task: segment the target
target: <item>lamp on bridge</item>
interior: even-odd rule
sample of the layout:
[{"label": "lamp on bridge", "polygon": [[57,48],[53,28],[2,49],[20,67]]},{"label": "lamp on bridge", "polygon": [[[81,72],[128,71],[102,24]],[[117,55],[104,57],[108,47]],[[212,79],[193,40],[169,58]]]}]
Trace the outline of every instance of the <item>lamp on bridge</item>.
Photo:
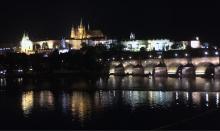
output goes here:
[{"label": "lamp on bridge", "polygon": [[206,57],[209,53],[207,52],[209,51],[206,51],[204,53]]},{"label": "lamp on bridge", "polygon": [[178,57],[178,54],[176,53],[173,55],[176,57]]}]

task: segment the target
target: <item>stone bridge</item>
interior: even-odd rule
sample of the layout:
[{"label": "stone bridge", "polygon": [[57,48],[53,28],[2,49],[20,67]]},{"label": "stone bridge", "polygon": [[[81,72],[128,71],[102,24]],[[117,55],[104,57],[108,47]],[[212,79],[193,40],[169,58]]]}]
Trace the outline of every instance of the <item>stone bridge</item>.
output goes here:
[{"label": "stone bridge", "polygon": [[160,59],[154,59],[138,60],[134,59],[117,61],[112,61],[110,64],[110,68],[109,72],[110,74],[121,75],[125,74],[132,75],[161,75],[165,76],[166,75],[170,75],[193,76],[197,75],[198,76],[209,75],[213,75],[220,76],[219,56],[213,57],[215,56],[212,57],[204,57],[184,58],[180,58]]}]

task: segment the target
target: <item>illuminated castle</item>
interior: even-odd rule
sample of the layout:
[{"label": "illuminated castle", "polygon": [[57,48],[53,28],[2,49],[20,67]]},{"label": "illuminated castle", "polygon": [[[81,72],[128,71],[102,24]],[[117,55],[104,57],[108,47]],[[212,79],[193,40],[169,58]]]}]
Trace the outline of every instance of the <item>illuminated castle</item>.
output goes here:
[{"label": "illuminated castle", "polygon": [[84,39],[99,38],[104,38],[104,33],[103,35],[102,31],[98,30],[90,30],[89,24],[86,30],[86,28],[83,24],[82,20],[81,20],[80,24],[75,30],[74,26],[72,27],[71,32],[70,38],[73,39],[81,39],[79,40]]}]

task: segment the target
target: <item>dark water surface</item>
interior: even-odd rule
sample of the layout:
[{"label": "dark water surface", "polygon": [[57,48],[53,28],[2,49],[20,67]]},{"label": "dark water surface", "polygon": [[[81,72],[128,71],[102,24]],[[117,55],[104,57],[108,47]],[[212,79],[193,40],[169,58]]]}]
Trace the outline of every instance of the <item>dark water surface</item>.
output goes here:
[{"label": "dark water surface", "polygon": [[108,78],[84,77],[58,78],[20,78],[0,79],[0,129],[220,129],[220,105],[219,101],[220,97],[220,79],[209,79],[197,78],[193,79],[161,78],[135,77],[128,76],[126,77],[119,77],[111,76]]}]

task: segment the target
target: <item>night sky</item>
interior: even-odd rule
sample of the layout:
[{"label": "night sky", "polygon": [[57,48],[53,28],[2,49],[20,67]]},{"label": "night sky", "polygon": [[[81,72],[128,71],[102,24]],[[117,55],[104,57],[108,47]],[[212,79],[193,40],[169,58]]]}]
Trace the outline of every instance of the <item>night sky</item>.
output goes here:
[{"label": "night sky", "polygon": [[125,39],[129,37],[130,32],[134,32],[138,38],[142,39],[153,38],[169,38],[175,40],[188,40],[197,35],[204,41],[212,42],[218,45],[220,41],[220,5],[217,1],[208,1],[204,2],[198,1],[184,1],[180,2],[179,0],[174,1],[156,0],[87,0],[75,0],[67,1],[63,0],[57,1],[48,0],[42,1],[35,1],[31,0],[27,1],[21,0],[15,0],[11,1],[9,0],[6,3],[1,1],[0,16],[1,16],[0,23],[0,44],[7,43],[16,42],[20,41],[23,32],[28,32],[32,40],[48,39],[60,39],[64,37],[68,38],[70,31],[71,25],[75,25],[79,24],[81,17],[86,25],[89,23],[92,29],[100,29],[110,37],[117,38],[123,38]]}]

